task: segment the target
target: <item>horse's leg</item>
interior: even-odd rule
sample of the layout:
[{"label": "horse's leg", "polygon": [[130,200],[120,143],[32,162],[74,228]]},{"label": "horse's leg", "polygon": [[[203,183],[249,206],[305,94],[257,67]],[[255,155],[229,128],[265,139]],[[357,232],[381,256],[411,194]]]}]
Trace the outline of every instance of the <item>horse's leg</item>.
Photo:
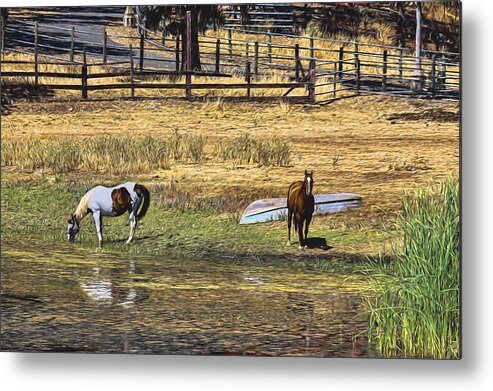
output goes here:
[{"label": "horse's leg", "polygon": [[135,231],[137,225],[137,221],[135,213],[132,211],[130,214],[129,218],[130,222],[130,232],[128,240],[126,242],[127,244],[131,242],[133,239]]},{"label": "horse's leg", "polygon": [[129,219],[130,221],[130,232],[128,240],[126,242],[128,245],[133,239],[134,235],[137,224],[137,220],[134,213],[132,212],[131,211]]},{"label": "horse's leg", "polygon": [[297,222],[298,236],[299,240],[299,244],[298,248],[301,249],[303,248],[303,225],[304,219],[303,221],[303,216],[297,216],[300,218],[296,218]]},{"label": "horse's leg", "polygon": [[306,217],[305,224],[305,234],[304,232],[305,239],[304,237],[305,241],[306,241],[308,237],[309,226],[311,222],[312,217],[313,216],[309,215]]},{"label": "horse's leg", "polygon": [[291,244],[291,229],[293,213],[291,210],[288,210],[288,240],[286,244],[286,246],[290,246]]},{"label": "horse's leg", "polygon": [[130,232],[128,240],[126,242],[127,244],[131,242],[133,239],[137,225],[137,212],[140,205],[140,202],[136,202],[136,203],[132,205],[132,211],[131,211],[129,216],[130,224]]},{"label": "horse's leg", "polygon": [[99,245],[102,246],[103,242],[102,229],[102,218],[99,210],[95,210],[97,211],[93,211],[93,216],[96,226],[97,233],[99,241]]}]

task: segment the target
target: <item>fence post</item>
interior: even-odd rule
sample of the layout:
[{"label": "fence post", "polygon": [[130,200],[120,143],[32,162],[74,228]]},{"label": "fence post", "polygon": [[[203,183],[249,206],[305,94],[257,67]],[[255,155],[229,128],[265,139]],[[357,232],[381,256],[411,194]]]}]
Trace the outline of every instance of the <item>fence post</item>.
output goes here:
[{"label": "fence post", "polygon": [[146,23],[146,19],[147,19],[145,15],[142,20],[142,26],[143,34],[142,34],[146,40],[148,38],[147,34]]},{"label": "fence post", "polygon": [[333,79],[333,99],[336,99],[337,78],[338,70],[338,63],[336,62],[334,62]]},{"label": "fence post", "polygon": [[186,96],[188,99],[192,98],[191,84],[192,74],[192,36],[191,29],[192,31],[191,11],[187,11],[186,16],[186,39],[187,37],[186,44]]},{"label": "fence post", "polygon": [[359,45],[356,41],[354,44],[354,54],[356,83],[357,94],[359,94],[360,84],[360,72],[359,53]]},{"label": "fence post", "polygon": [[105,63],[106,65],[107,59],[107,35],[106,26],[103,31],[103,63]]},{"label": "fence post", "polygon": [[38,51],[39,39],[39,26],[37,21],[36,20],[34,27],[34,48],[36,52]]},{"label": "fence post", "polygon": [[216,73],[220,73],[220,39],[217,39],[216,42],[216,52],[215,67],[215,71]]},{"label": "fence post", "polygon": [[70,61],[73,62],[74,62],[74,58],[75,42],[75,28],[73,25],[71,29],[70,42]]},{"label": "fence post", "polygon": [[344,52],[344,47],[340,47],[339,52],[339,61],[338,78],[341,79],[342,77],[343,68]]},{"label": "fence post", "polygon": [[315,50],[314,47],[314,40],[313,36],[310,36],[310,58],[313,59],[314,59]]},{"label": "fence post", "polygon": [[175,70],[178,72],[180,68],[180,37],[178,33],[176,36],[175,56]]},{"label": "fence post", "polygon": [[402,79],[403,77],[403,48],[401,43],[399,46],[399,78]]},{"label": "fence post", "polygon": [[249,58],[249,44],[250,43],[246,42],[245,49],[245,54],[247,61]]},{"label": "fence post", "polygon": [[445,90],[446,88],[446,82],[447,76],[446,78],[447,72],[447,68],[446,59],[445,55],[442,55],[442,72],[443,74],[441,84],[441,89]]},{"label": "fence post", "polygon": [[247,83],[247,96],[249,99],[251,95],[250,88],[251,77],[250,70],[250,63],[247,58],[245,65],[245,79]]},{"label": "fence post", "polygon": [[254,46],[254,73],[257,77],[258,73],[258,69],[259,55],[259,45],[258,41],[255,41]]},{"label": "fence post", "polygon": [[38,55],[39,33],[39,26],[37,21],[35,22],[34,31],[34,83],[34,87],[35,93],[37,96],[38,92],[39,78],[38,72],[39,74],[38,63]]},{"label": "fence post", "polygon": [[272,37],[271,32],[272,31],[268,30],[268,61],[270,65],[272,62]]},{"label": "fence post", "polygon": [[86,53],[86,49],[84,46],[83,51],[83,63],[81,71],[82,85],[82,99],[87,99],[87,64]]},{"label": "fence post", "polygon": [[134,82],[135,84],[134,77],[134,71],[133,52],[132,46],[130,43],[129,48],[129,54],[130,70],[130,74],[131,94],[131,98],[134,98],[135,94],[135,89]]},{"label": "fence post", "polygon": [[295,64],[295,80],[298,81],[300,77],[300,67],[299,48],[299,44],[295,44],[294,50]]},{"label": "fence post", "polygon": [[34,27],[34,43],[35,49],[38,49],[39,39],[39,26],[37,21],[36,20]]},{"label": "fence post", "polygon": [[232,30],[230,29],[228,29],[228,46],[229,58],[232,59],[233,52],[232,41]]},{"label": "fence post", "polygon": [[35,95],[38,95],[39,79],[39,74],[38,76],[39,71],[38,66],[39,68],[38,59],[38,49],[37,44],[34,49],[34,89]]},{"label": "fence post", "polygon": [[4,27],[5,23],[4,18],[0,16],[0,51],[2,51],[4,50],[5,40],[5,34]]},{"label": "fence post", "polygon": [[356,57],[355,61],[356,69],[356,85],[357,93],[359,96],[360,92],[360,80],[361,76],[360,63],[359,57]]},{"label": "fence post", "polygon": [[141,33],[140,38],[139,63],[139,71],[142,73],[144,66],[144,35],[142,34]]},{"label": "fence post", "polygon": [[308,95],[308,100],[310,104],[314,104],[315,102],[315,77],[316,73],[315,66],[315,60],[311,59],[309,65],[309,74]]},{"label": "fence post", "polygon": [[431,73],[430,77],[431,81],[431,86],[432,96],[434,96],[436,91],[436,54],[433,54],[432,56]]},{"label": "fence post", "polygon": [[384,50],[383,55],[383,60],[382,79],[382,90],[384,93],[387,89],[387,50]]}]

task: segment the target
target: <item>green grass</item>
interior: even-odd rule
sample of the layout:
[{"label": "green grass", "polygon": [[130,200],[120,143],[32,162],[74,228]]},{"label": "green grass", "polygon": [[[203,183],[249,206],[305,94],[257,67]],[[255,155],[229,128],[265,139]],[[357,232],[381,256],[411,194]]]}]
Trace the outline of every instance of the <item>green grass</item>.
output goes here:
[{"label": "green grass", "polygon": [[[251,225],[238,225],[241,210],[231,211],[229,205],[215,204],[214,200],[192,203],[186,208],[173,208],[161,202],[151,187],[151,206],[147,215],[138,226],[134,242],[130,245],[124,244],[130,230],[127,216],[103,219],[104,246],[100,251],[91,214],[83,220],[76,244],[77,248],[120,254],[138,254],[172,258],[193,257],[230,262],[281,263],[313,270],[354,274],[357,267],[363,264],[363,256],[350,250],[371,240],[387,240],[389,236],[382,236],[379,231],[369,228],[353,229],[346,227],[331,229],[321,224],[312,224],[310,237],[323,237],[335,248],[330,251],[315,250],[299,251],[294,243],[290,248],[285,246],[287,233],[285,221]],[[94,186],[92,182],[68,181],[61,174],[56,181],[48,180],[41,184],[28,183],[2,187],[2,237],[5,243],[34,243],[52,244],[55,248],[69,246],[66,238],[67,220],[87,188]]]},{"label": "green grass", "polygon": [[397,227],[402,234],[402,242],[394,247],[394,254],[390,263],[382,262],[377,268],[372,264],[369,272],[373,280],[373,287],[377,294],[375,299],[368,299],[371,312],[369,334],[378,351],[386,357],[413,357],[460,358],[459,340],[460,334],[459,313],[460,279],[459,250],[459,184],[457,178],[450,178],[443,182],[431,185],[428,189],[420,190],[405,195],[403,202],[403,211]]}]

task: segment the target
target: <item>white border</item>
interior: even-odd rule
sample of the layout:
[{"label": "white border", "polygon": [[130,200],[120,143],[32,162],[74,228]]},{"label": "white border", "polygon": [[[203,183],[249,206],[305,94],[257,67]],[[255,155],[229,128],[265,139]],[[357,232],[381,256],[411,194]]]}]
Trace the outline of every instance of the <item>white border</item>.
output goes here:
[{"label": "white border", "polygon": [[[493,383],[492,309],[493,262],[490,223],[493,219],[491,204],[492,186],[493,128],[490,124],[492,105],[491,65],[493,44],[493,2],[476,0],[463,0],[463,129],[462,152],[463,206],[463,359],[458,361],[340,359],[208,357],[62,354],[32,354],[0,353],[0,385],[3,389],[28,390],[110,390],[185,389],[216,390],[220,389],[239,390],[309,390],[316,389],[377,391],[396,390],[487,390]],[[2,6],[40,6],[49,2],[2,0]],[[94,1],[82,2],[86,4],[130,4],[128,1]],[[52,1],[49,5],[77,5],[82,1]],[[155,4],[159,1],[137,1],[142,4]]]}]

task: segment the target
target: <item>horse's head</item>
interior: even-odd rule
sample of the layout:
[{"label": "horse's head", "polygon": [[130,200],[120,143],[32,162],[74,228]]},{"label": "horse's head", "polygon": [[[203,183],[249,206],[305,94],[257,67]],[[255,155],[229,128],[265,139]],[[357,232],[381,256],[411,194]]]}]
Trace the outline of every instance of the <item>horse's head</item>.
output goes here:
[{"label": "horse's head", "polygon": [[312,192],[314,183],[313,178],[313,171],[309,171],[305,170],[304,184],[306,195],[310,195]]},{"label": "horse's head", "polygon": [[68,221],[68,228],[67,237],[70,242],[74,242],[75,238],[78,233],[80,229],[80,223],[77,219],[75,214],[74,214],[72,215],[71,215]]}]

